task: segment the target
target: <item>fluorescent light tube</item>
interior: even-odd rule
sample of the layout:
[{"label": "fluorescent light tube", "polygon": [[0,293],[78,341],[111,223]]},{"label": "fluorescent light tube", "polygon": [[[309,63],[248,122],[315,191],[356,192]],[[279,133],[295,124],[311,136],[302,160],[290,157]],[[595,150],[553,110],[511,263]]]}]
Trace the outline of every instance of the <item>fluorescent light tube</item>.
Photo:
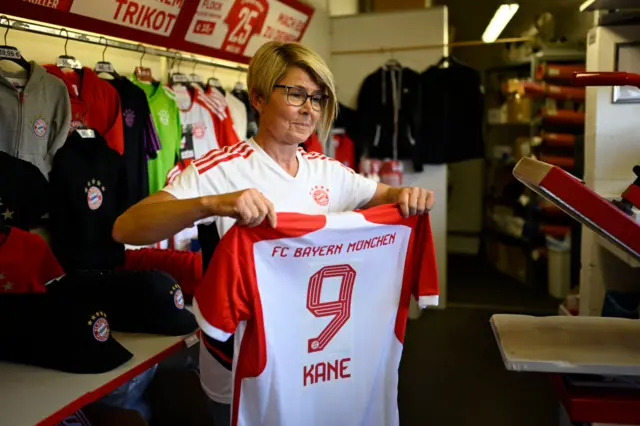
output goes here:
[{"label": "fluorescent light tube", "polygon": [[502,32],[518,10],[519,6],[518,4],[503,4],[498,8],[489,24],[482,35],[482,41],[486,43],[491,43],[498,39],[498,38]]}]

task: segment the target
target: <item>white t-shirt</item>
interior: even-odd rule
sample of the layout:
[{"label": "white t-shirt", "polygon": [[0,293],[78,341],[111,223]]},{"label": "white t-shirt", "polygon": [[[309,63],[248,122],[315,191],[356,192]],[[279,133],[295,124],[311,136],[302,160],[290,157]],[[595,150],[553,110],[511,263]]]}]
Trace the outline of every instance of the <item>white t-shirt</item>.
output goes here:
[{"label": "white t-shirt", "polygon": [[[164,189],[178,199],[196,198],[202,196],[223,194],[253,188],[263,193],[274,205],[277,212],[295,212],[309,214],[322,214],[355,210],[364,205],[373,197],[377,185],[374,181],[357,174],[340,163],[321,154],[305,152],[299,148],[297,155],[299,167],[296,177],[291,176],[251,139],[232,146],[217,150],[213,150],[187,167],[173,182]],[[220,403],[230,404],[232,397],[231,372],[222,366],[207,350],[204,344],[200,344],[200,373],[203,389],[210,398]],[[221,237],[235,224],[235,219],[224,217],[212,217],[203,220],[199,223],[215,223]]]},{"label": "white t-shirt", "polygon": [[255,228],[233,227],[219,244],[204,278],[196,290],[193,311],[203,332],[224,343],[234,333],[232,426],[391,426],[398,425],[397,395],[398,373],[411,294],[415,295],[421,307],[438,304],[438,281],[429,216],[402,217],[397,207],[388,205],[362,211],[317,215],[279,213],[276,229],[264,224]]}]

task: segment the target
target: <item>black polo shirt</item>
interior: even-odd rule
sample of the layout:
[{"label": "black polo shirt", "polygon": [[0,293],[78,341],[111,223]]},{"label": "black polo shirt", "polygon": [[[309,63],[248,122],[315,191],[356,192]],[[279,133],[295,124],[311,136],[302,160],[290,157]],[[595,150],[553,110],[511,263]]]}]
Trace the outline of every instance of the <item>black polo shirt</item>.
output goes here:
[{"label": "black polo shirt", "polygon": [[111,235],[113,225],[116,219],[128,206],[128,184],[124,160],[117,152],[108,147],[103,137],[96,132],[96,138],[84,138],[75,130],[69,137],[63,147],[56,152],[50,177],[51,195],[51,229],[53,249],[65,272],[81,269],[112,269],[124,263],[124,246],[114,241]]}]

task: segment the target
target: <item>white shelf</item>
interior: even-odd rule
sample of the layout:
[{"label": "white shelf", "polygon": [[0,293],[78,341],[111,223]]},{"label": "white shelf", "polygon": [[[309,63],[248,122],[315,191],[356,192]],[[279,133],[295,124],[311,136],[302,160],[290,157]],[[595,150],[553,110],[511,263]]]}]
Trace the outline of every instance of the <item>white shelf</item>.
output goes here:
[{"label": "white shelf", "polygon": [[101,374],[74,374],[30,366],[4,362],[0,362],[0,425],[15,426],[26,426],[55,424],[85,405],[98,399],[180,349],[193,344],[193,334],[182,337],[163,336],[143,334],[134,334],[113,332],[113,336],[134,355],[132,359],[121,366],[109,372]]}]

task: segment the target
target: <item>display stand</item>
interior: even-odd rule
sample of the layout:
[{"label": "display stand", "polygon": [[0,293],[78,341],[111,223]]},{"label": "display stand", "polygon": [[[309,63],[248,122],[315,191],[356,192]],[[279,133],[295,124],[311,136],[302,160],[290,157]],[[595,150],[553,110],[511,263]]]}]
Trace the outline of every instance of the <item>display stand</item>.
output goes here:
[{"label": "display stand", "polygon": [[186,336],[178,337],[113,332],[113,336],[128,350],[134,355],[132,359],[121,366],[109,372],[101,374],[73,374],[31,366],[0,362],[0,375],[2,382],[0,389],[0,425],[23,426],[49,426],[54,425],[84,406],[106,395],[159,362],[185,347],[189,347],[198,342],[197,332]]}]

